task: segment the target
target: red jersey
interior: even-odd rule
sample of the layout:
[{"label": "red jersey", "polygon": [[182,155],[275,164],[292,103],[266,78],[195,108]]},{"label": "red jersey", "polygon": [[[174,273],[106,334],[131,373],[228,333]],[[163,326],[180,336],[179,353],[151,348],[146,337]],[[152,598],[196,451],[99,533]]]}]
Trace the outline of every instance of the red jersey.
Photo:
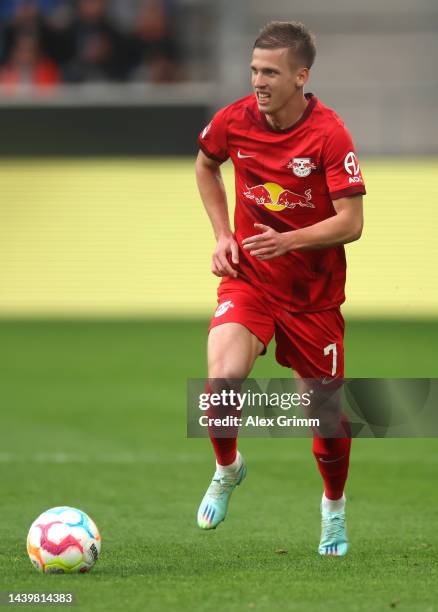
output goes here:
[{"label": "red jersey", "polygon": [[201,150],[209,157],[222,163],[230,157],[234,165],[236,202],[234,223],[236,240],[240,248],[238,271],[240,277],[261,291],[266,299],[277,302],[292,312],[307,312],[323,310],[339,306],[345,299],[346,260],[343,246],[304,251],[294,251],[266,261],[260,261],[242,249],[242,240],[257,233],[254,223],[263,223],[282,233],[312,225],[336,214],[332,201],[343,197],[365,194],[365,187],[350,134],[337,114],[326,107],[312,94],[306,94],[308,104],[301,118],[290,128],[278,131],[271,128],[264,114],[260,112],[254,95],[248,96],[218,111],[211,122],[201,133],[198,140]]}]

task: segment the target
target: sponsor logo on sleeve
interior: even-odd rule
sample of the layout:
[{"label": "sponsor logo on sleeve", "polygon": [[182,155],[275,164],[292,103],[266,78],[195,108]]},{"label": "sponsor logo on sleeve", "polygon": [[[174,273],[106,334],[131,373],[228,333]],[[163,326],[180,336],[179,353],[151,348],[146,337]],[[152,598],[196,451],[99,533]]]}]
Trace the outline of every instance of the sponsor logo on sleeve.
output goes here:
[{"label": "sponsor logo on sleeve", "polygon": [[204,139],[211,127],[212,123],[211,121],[203,130],[201,134],[201,138]]},{"label": "sponsor logo on sleeve", "polygon": [[349,183],[362,183],[363,181],[360,172],[360,168],[359,163],[356,156],[354,152],[348,152],[344,160],[344,166],[346,171],[349,175]]}]

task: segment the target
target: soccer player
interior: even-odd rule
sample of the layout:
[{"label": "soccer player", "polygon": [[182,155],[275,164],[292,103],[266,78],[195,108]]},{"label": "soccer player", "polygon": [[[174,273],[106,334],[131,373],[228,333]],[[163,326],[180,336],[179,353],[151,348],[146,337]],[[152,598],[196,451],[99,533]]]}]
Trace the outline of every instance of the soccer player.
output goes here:
[{"label": "soccer player", "polygon": [[[208,342],[208,379],[243,379],[248,376],[257,357],[263,354],[275,334],[276,358],[281,365],[291,368],[302,378],[321,379],[326,382],[342,380],[344,373],[344,323],[340,308],[345,299],[344,289],[346,272],[344,244],[360,239],[363,225],[362,197],[365,189],[351,136],[336,113],[325,106],[312,94],[303,92],[316,52],[313,34],[302,24],[295,22],[271,22],[262,29],[254,45],[251,66],[253,93],[218,111],[199,136],[200,150],[195,164],[199,191],[217,240],[212,259],[212,272],[222,278],[218,291],[218,306],[210,324]],[[344,488],[348,472],[351,438],[344,434],[328,438],[314,436],[312,450],[325,485],[321,505],[322,525],[319,554],[344,555],[348,548],[345,521],[345,501]],[[246,475],[245,461],[237,449],[237,439],[215,437],[210,433],[216,457],[216,472],[198,510],[198,526],[204,529],[213,529],[225,518],[231,493]],[[226,196],[219,166],[229,158],[234,164],[236,203],[233,234],[230,225]]]}]

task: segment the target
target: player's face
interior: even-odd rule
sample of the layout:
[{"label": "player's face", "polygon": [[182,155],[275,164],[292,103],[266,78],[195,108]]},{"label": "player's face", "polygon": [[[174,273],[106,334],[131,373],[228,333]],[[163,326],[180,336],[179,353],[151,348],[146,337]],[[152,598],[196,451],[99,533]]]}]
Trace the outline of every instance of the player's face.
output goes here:
[{"label": "player's face", "polygon": [[308,77],[308,69],[292,65],[288,49],[266,49],[254,48],[251,65],[252,79],[252,84],[257,100],[260,111],[266,114],[275,114],[288,105],[298,90],[302,88]]}]

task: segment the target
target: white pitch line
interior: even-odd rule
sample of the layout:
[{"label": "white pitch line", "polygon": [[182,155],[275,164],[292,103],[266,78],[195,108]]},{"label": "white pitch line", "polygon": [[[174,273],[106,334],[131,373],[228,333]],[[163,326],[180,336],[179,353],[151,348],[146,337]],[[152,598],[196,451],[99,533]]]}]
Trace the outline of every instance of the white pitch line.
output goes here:
[{"label": "white pitch line", "polygon": [[172,464],[176,462],[183,463],[196,463],[205,461],[205,457],[198,455],[192,455],[170,454],[167,456],[158,456],[154,454],[113,453],[109,454],[85,455],[82,453],[35,453],[30,455],[14,453],[8,453],[2,452],[0,455],[0,463],[38,463],[77,464],[110,463],[132,464],[139,463],[167,463]]},{"label": "white pitch line", "polygon": [[[170,453],[164,456],[151,453],[100,453],[93,455],[89,455],[81,453],[37,453],[27,454],[0,452],[0,464],[19,464],[38,463],[61,464],[135,464],[139,463],[152,464],[170,464],[181,463],[188,464],[192,463],[208,465],[213,462],[213,456],[208,450],[202,454],[180,454]],[[266,463],[272,461],[278,464],[288,463],[298,461],[303,458],[301,453],[292,452],[287,456],[261,455],[257,457],[251,457],[251,464]]]}]

